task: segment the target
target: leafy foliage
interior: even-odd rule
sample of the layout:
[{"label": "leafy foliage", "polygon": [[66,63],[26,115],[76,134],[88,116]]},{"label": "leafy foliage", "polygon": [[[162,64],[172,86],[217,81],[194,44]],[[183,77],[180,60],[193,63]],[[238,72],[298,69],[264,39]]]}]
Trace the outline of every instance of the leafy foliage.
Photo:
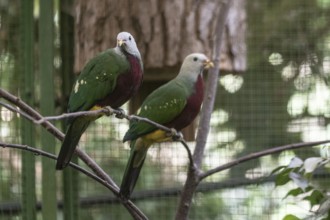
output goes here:
[{"label": "leafy foliage", "polygon": [[[311,157],[304,160],[298,157],[294,157],[287,166],[280,166],[273,170],[272,174],[276,174],[275,181],[276,187],[285,185],[289,183],[295,183],[293,184],[299,187],[291,189],[287,192],[284,198],[285,199],[290,196],[300,198],[303,200],[308,201],[310,205],[310,210],[315,217],[326,220],[326,219],[330,219],[330,199],[327,195],[327,191],[320,189],[318,185],[312,183],[313,175],[316,171],[321,169],[330,165],[330,158],[320,157]],[[300,218],[291,214],[287,214],[282,220],[299,220]],[[312,208],[314,210],[316,208],[316,212],[312,212]]]}]

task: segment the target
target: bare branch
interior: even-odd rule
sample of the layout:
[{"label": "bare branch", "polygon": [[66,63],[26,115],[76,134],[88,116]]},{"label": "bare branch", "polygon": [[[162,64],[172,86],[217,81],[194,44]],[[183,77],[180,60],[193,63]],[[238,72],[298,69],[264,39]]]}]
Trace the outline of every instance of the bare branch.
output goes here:
[{"label": "bare branch", "polygon": [[172,137],[173,141],[177,141],[181,143],[185,148],[187,151],[188,156],[189,160],[191,166],[195,166],[192,153],[191,152],[186,142],[182,136],[182,133],[177,131],[173,128],[166,127],[147,118],[134,115],[130,115],[126,114],[123,110],[119,110],[111,108],[109,105],[105,107],[97,110],[85,111],[74,112],[70,113],[66,113],[56,116],[46,116],[38,120],[33,121],[37,124],[41,124],[47,121],[56,120],[62,120],[68,118],[72,118],[82,116],[101,116],[105,115],[109,116],[114,114],[118,118],[124,118],[128,120],[129,121],[133,120],[145,122],[169,133],[167,134]]},{"label": "bare branch", "polygon": [[35,120],[34,119],[24,112],[13,106],[6,103],[0,101],[0,105],[4,107],[13,112],[23,116],[24,117],[31,121]]},{"label": "bare branch", "polygon": [[[119,192],[117,188],[103,179],[87,170],[78,165],[74,163],[70,162],[69,165],[70,166],[74,169],[82,173],[98,182],[110,190],[118,199],[125,207],[128,207],[128,209],[132,215],[135,219],[148,219],[130,200],[126,200],[120,199]],[[51,159],[56,160],[57,158],[56,156],[52,154],[30,146],[17,144],[10,144],[2,142],[0,142],[0,146],[4,148],[13,148],[31,152],[37,155],[43,156]]]},{"label": "bare branch", "polygon": [[241,163],[245,162],[262,157],[263,156],[269,155],[282,152],[282,151],[291,150],[307,147],[310,147],[323,144],[330,143],[330,140],[326,140],[322,141],[312,142],[299,143],[291,144],[272,148],[257,152],[246,155],[229,162],[229,163],[224,164],[215,168],[209,170],[205,172],[200,174],[199,179],[202,180],[207,177],[218,172],[231,168]]},{"label": "bare branch", "polygon": [[[20,99],[19,98],[0,88],[0,96],[9,102],[14,104],[27,114],[21,116],[29,115],[31,117],[26,117],[28,120],[33,119],[32,122],[39,120],[43,118],[43,116],[35,110]],[[78,157],[92,169],[94,173],[105,181],[110,184],[118,190],[119,188],[108,174],[91,158],[85,152],[78,148],[76,148],[75,152]],[[46,130],[52,134],[62,142],[64,138],[64,134],[52,124],[48,121],[41,122],[41,124]],[[139,209],[137,213],[128,203],[124,205],[134,218],[139,219],[146,219],[143,213]]]},{"label": "bare branch", "polygon": [[[25,118],[32,121],[32,122],[36,121],[43,120],[43,116],[38,112],[17,97],[2,89],[0,89],[0,97],[2,97],[8,101],[14,104],[22,110],[20,111],[24,111],[26,114],[22,115],[24,118],[27,114],[28,115],[30,116]],[[76,148],[75,152],[78,157],[83,161],[99,176],[103,178],[115,187],[119,189],[117,185],[115,183],[109,176],[109,175],[104,172],[102,168],[98,166],[99,165],[83,151],[79,148]],[[64,138],[64,134],[52,124],[48,121],[44,121],[40,123],[46,130],[52,134],[62,142]],[[12,109],[14,108],[13,106]]]},{"label": "bare branch", "polygon": [[83,111],[69,113],[65,113],[57,116],[46,116],[40,119],[34,121],[36,122],[34,123],[41,124],[47,121],[56,120],[60,120],[68,118],[73,118],[83,116],[101,116],[105,115],[109,116],[114,114],[117,118],[123,118],[128,120],[129,121],[133,120],[145,122],[167,132],[171,136],[175,137],[179,137],[182,135],[174,129],[173,128],[169,128],[153,121],[149,120],[148,118],[136,116],[137,115],[130,115],[126,114],[123,110],[119,109],[119,110],[111,108],[109,105],[105,107],[97,110]]},{"label": "bare branch", "polygon": [[194,161],[193,156],[190,149],[188,145],[184,139],[183,139],[179,141],[181,142],[181,143],[185,148],[187,152],[189,161],[189,166],[194,169],[198,169],[195,164]]},{"label": "bare branch", "polygon": [[175,220],[180,220],[187,219],[189,211],[191,205],[194,192],[195,192],[199,182],[199,172],[197,172],[200,168],[202,163],[207,137],[209,132],[209,128],[210,120],[214,105],[215,97],[217,89],[219,73],[220,57],[220,52],[224,29],[227,16],[231,3],[231,1],[227,0],[223,0],[218,12],[217,19],[214,36],[213,49],[213,55],[212,59],[214,62],[215,67],[210,69],[208,73],[208,78],[207,85],[205,93],[197,135],[196,141],[196,145],[193,156],[194,162],[197,169],[193,169],[194,166],[190,166],[190,168],[188,171],[187,177],[180,199],[177,209]]},{"label": "bare branch", "polygon": [[68,118],[73,118],[81,116],[101,116],[108,113],[108,109],[103,109],[102,107],[102,109],[87,111],[82,111],[69,113],[65,113],[57,116],[46,116],[41,119],[33,121],[35,122],[33,123],[40,124],[41,124],[46,121],[59,120],[65,119]]}]

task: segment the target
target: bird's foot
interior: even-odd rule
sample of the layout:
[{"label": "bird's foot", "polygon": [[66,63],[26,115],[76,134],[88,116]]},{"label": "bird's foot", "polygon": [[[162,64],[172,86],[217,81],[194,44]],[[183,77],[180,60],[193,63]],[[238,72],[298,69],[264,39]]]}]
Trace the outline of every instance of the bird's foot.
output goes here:
[{"label": "bird's foot", "polygon": [[107,110],[103,112],[105,113],[104,114],[107,116],[109,116],[113,114],[113,109],[109,106],[107,106],[103,107]]},{"label": "bird's foot", "polygon": [[180,132],[173,128],[171,128],[170,136],[171,136],[173,141],[178,141],[183,140],[183,136],[182,132]]},{"label": "bird's foot", "polygon": [[124,118],[126,114],[124,110],[122,108],[118,108],[116,109],[117,111],[115,115],[116,118],[123,119]]}]

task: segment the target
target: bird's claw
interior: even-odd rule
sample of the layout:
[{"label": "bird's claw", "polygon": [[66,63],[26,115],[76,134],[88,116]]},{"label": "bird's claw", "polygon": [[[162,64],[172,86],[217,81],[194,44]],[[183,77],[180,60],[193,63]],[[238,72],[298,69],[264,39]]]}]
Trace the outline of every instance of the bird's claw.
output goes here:
[{"label": "bird's claw", "polygon": [[180,132],[173,128],[171,128],[171,133],[170,131],[173,142],[174,141],[179,141],[183,139],[183,135],[182,132]]},{"label": "bird's claw", "polygon": [[113,109],[109,106],[105,106],[106,111],[104,111],[104,114],[107,116],[109,116],[113,114]]},{"label": "bird's claw", "polygon": [[124,110],[121,108],[115,109],[118,111],[115,115],[116,118],[123,119],[125,116],[126,115]]}]

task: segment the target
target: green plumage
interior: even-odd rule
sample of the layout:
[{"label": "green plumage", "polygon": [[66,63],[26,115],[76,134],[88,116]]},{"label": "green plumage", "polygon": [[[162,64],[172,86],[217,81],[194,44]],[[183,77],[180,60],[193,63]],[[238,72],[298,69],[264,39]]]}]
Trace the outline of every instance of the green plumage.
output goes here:
[{"label": "green plumage", "polygon": [[[77,79],[70,96],[68,107],[68,112],[87,111],[94,107],[97,102],[105,98],[108,94],[112,92],[116,86],[117,79],[120,74],[128,71],[129,67],[128,61],[122,56],[116,53],[115,49],[110,49],[104,52],[103,52],[96,56],[88,62]],[[75,119],[69,119],[65,138],[63,142],[56,167],[56,169],[62,169],[69,163],[82,134],[84,133],[91,121],[93,121],[98,117],[80,117]]]},{"label": "green plumage", "polygon": [[[171,121],[177,117],[183,110],[186,105],[187,99],[191,91],[189,91],[193,85],[188,86],[178,77],[173,80],[160,87],[152,93],[146,98],[141,106],[140,110],[138,114],[140,117],[144,117],[149,119],[160,124],[165,124]],[[129,129],[125,135],[124,141],[133,140],[143,135],[152,132],[157,128],[145,122],[131,121]]]},{"label": "green plumage", "polygon": [[[186,100],[189,95],[189,91],[180,79],[176,78],[156,90],[147,97],[143,103],[138,114],[138,116],[147,118],[160,124],[165,124],[176,118],[183,110],[186,105]],[[121,193],[124,197],[128,198],[133,191],[146,157],[148,148],[151,146],[151,143],[147,143],[136,139],[146,134],[148,134],[158,129],[148,123],[137,121],[131,121],[129,129],[125,135],[124,141],[133,140],[130,144],[131,152],[129,160],[124,175],[121,187]]]},{"label": "green plumage", "polygon": [[95,104],[96,100],[101,100],[114,90],[116,86],[117,79],[120,74],[127,72],[129,68],[129,64],[127,60],[121,55],[113,49],[108,50],[99,54],[89,61],[82,71],[74,85],[70,98],[69,102],[68,107],[69,112],[82,111],[91,109]]}]

